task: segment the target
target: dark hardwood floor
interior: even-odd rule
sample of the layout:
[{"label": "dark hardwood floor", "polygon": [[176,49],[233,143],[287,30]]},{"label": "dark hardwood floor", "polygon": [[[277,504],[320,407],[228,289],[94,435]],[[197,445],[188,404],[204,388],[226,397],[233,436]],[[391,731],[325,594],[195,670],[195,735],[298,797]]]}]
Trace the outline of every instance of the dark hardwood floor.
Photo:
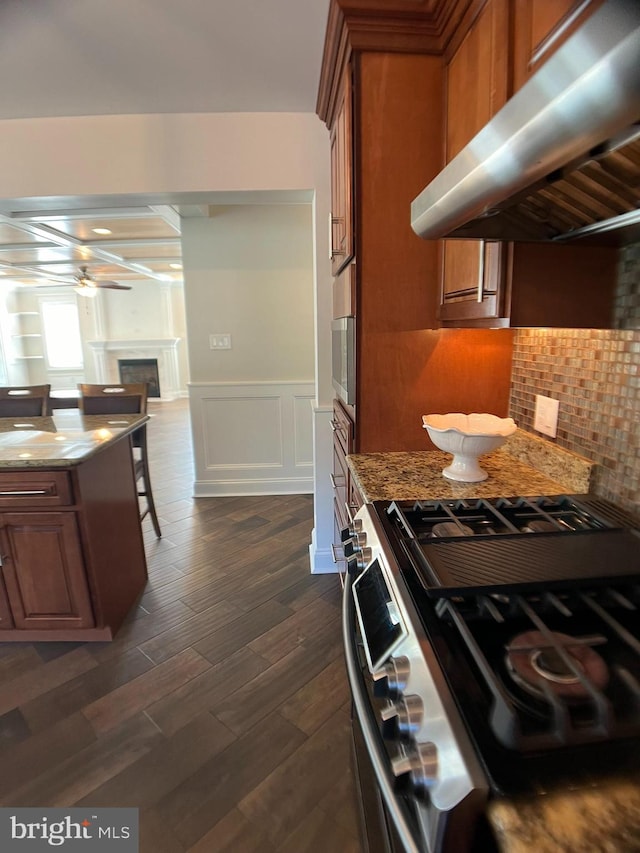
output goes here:
[{"label": "dark hardwood floor", "polygon": [[308,545],[314,517],[310,495],[192,499],[192,466],[187,401],[150,404],[149,439],[152,483],[164,538],[156,541],[149,517],[143,523],[150,579],[139,606],[111,643],[1,644],[0,653],[0,804],[15,806],[132,806],[140,808],[141,853],[275,853],[358,853],[360,849],[350,751],[349,697],[341,649],[339,584],[336,575],[309,575]]}]

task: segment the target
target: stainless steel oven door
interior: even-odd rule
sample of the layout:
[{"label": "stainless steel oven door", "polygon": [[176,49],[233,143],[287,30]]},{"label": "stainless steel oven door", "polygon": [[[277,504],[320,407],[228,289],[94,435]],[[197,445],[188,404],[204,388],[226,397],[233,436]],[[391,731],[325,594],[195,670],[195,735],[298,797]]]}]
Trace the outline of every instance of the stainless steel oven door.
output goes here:
[{"label": "stainless steel oven door", "polygon": [[395,829],[393,822],[382,798],[377,781],[357,716],[352,713],[352,737],[354,761],[360,796],[361,832],[364,853],[404,853],[405,848]]},{"label": "stainless steel oven door", "polygon": [[483,811],[488,792],[487,781],[425,630],[402,576],[398,562],[371,505],[365,504],[355,517],[363,523],[357,539],[361,554],[367,553],[367,563],[357,577],[346,575],[343,602],[343,631],[347,672],[352,694],[353,716],[357,719],[388,824],[397,835],[399,848],[411,853],[467,853],[473,848],[470,842],[477,816]]},{"label": "stainless steel oven door", "polygon": [[[356,619],[356,607],[352,590],[353,579],[346,575],[343,599],[343,630],[347,673],[352,695],[354,722],[356,726],[354,736],[356,745],[361,745],[355,757],[365,769],[364,777],[374,775],[383,809],[380,813],[380,827],[387,837],[385,843],[380,849],[386,851],[404,851],[408,853],[424,853],[429,849],[419,821],[419,809],[411,809],[408,799],[397,796],[396,781],[390,767],[390,759],[384,746],[367,687],[359,655]],[[363,762],[364,756],[362,745],[366,750],[368,764]]]}]

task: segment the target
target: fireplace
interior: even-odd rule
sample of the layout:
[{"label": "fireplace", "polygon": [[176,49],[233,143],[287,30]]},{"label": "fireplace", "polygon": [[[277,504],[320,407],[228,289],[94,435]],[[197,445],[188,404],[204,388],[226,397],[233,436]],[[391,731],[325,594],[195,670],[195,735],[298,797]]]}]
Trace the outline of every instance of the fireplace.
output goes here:
[{"label": "fireplace", "polygon": [[[93,368],[90,372],[92,382],[103,383],[126,382],[122,372],[121,364],[132,365],[135,371],[132,375],[127,369],[127,375],[132,377],[129,381],[146,381],[150,383],[151,396],[156,399],[173,400],[180,396],[178,347],[181,342],[181,338],[158,338],[154,339],[103,340],[88,342],[93,354]],[[144,365],[144,375],[138,376],[137,371],[140,364]],[[152,365],[154,366],[153,375],[149,375]]]},{"label": "fireplace", "polygon": [[147,359],[118,359],[118,366],[120,382],[124,384],[133,383],[148,383],[148,397],[160,398],[160,389],[158,365],[158,360],[154,358]]}]

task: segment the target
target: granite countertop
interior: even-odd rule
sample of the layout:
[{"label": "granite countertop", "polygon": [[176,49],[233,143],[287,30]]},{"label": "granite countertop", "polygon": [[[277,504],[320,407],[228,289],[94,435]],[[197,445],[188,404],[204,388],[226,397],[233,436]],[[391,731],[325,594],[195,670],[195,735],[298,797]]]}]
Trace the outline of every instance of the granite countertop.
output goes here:
[{"label": "granite countertop", "polygon": [[525,800],[496,800],[489,805],[488,818],[503,853],[624,853],[638,853],[640,849],[640,780],[631,778],[621,778],[608,781],[605,787],[557,792]]},{"label": "granite countertop", "polygon": [[593,465],[589,460],[518,430],[500,449],[480,457],[480,465],[489,475],[486,480],[478,483],[462,483],[449,480],[442,475],[442,469],[451,463],[452,455],[438,450],[424,451],[351,454],[346,458],[355,483],[365,501],[382,500],[446,499],[545,495],[588,492]]},{"label": "granite countertop", "polygon": [[63,467],[75,466],[98,451],[106,445],[127,435],[148,421],[148,416],[136,414],[110,415],[83,415],[77,410],[62,410],[49,417],[0,418],[0,469]]}]

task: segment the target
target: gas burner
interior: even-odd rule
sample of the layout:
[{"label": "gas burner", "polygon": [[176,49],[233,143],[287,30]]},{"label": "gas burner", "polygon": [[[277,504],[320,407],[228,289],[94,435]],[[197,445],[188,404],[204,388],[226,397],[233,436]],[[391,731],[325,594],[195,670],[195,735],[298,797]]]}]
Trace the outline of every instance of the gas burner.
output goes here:
[{"label": "gas burner", "polygon": [[593,698],[592,688],[602,690],[607,686],[609,679],[609,670],[604,660],[591,646],[606,642],[605,638],[599,636],[573,637],[556,631],[548,635],[538,631],[529,631],[517,635],[507,644],[506,667],[514,682],[534,697],[544,699],[549,690],[558,698],[571,702],[584,702]]}]

